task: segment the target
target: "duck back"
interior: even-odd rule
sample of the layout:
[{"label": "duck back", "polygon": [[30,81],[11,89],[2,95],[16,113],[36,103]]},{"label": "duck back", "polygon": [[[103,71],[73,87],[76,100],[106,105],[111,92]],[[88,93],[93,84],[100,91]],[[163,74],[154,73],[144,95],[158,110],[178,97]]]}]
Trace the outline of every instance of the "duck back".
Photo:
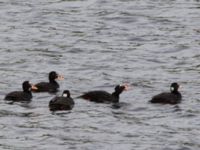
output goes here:
[{"label": "duck back", "polygon": [[23,101],[31,101],[32,95],[33,94],[25,92],[19,91],[16,91],[12,92],[6,95],[5,100],[16,101],[16,102]]},{"label": "duck back", "polygon": [[49,108],[51,111],[62,110],[70,110],[74,107],[74,103],[75,104],[73,99],[70,97],[71,98],[67,97],[54,97],[49,103]]},{"label": "duck back", "polygon": [[116,98],[111,94],[105,91],[90,91],[92,92],[88,92],[80,96],[81,98],[91,101],[99,103],[107,102],[111,102],[115,101]]},{"label": "duck back", "polygon": [[36,92],[53,92],[51,93],[56,92],[57,92],[59,87],[60,86],[56,83],[45,82],[41,82],[35,85],[38,89],[33,91]]},{"label": "duck back", "polygon": [[181,102],[181,99],[182,97],[180,93],[175,93],[177,94],[171,93],[160,93],[162,94],[155,95],[150,102],[152,103],[156,103],[171,104],[176,104]]}]

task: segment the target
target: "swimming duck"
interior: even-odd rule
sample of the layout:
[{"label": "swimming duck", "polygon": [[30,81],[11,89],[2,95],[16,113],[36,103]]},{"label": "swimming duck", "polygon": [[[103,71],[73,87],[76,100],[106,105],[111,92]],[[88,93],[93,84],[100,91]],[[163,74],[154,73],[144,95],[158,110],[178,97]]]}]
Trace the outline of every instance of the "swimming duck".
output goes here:
[{"label": "swimming duck", "polygon": [[87,100],[99,103],[105,103],[103,102],[110,103],[108,102],[114,103],[118,103],[119,101],[119,97],[122,92],[128,89],[128,86],[126,85],[118,85],[115,87],[115,91],[111,94],[105,91],[100,90],[96,91],[91,91],[87,92],[77,98],[82,98]]},{"label": "swimming duck", "polygon": [[23,91],[14,91],[7,94],[4,99],[7,100],[18,102],[21,101],[30,101],[32,99],[32,95],[31,90],[37,90],[37,87],[29,83],[29,81],[25,81],[22,83],[22,87]]},{"label": "swimming duck", "polygon": [[170,87],[170,91],[172,92],[161,93],[152,97],[153,98],[149,101],[152,103],[156,103],[169,104],[176,104],[181,102],[182,96],[180,92],[178,91],[179,87],[180,87],[178,83],[172,83]]},{"label": "swimming duck", "polygon": [[49,104],[49,108],[51,111],[64,110],[71,110],[73,108],[74,104],[75,104],[73,99],[72,99],[70,95],[70,91],[69,90],[65,90],[65,92],[64,90],[62,96],[56,96],[51,100],[50,100]]},{"label": "swimming duck", "polygon": [[53,93],[58,91],[59,87],[59,84],[54,80],[63,80],[64,78],[63,76],[59,75],[54,71],[53,71],[49,73],[49,82],[41,82],[34,85],[37,87],[37,90],[32,90],[35,92],[48,92]]}]

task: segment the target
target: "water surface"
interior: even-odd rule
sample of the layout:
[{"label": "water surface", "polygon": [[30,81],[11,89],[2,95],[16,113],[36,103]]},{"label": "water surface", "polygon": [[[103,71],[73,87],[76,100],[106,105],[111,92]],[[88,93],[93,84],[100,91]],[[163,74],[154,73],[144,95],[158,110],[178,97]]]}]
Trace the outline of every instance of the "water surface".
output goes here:
[{"label": "water surface", "polygon": [[[1,20],[0,25],[0,52],[0,72],[1,76],[0,87],[0,149],[17,150],[35,149],[40,150],[68,149],[75,150],[113,149],[118,150],[124,149],[129,150],[195,150],[200,149],[199,122],[200,117],[199,105],[200,107],[199,77],[200,67],[199,63],[200,55],[199,47],[200,43],[200,2],[196,0],[167,0],[163,1],[157,0],[58,0],[14,0],[0,0],[0,7]],[[75,99],[76,105],[72,111],[52,113],[48,110],[48,103],[54,95],[46,93],[33,94],[33,101],[28,104],[6,104],[3,100],[6,93],[15,90],[21,90],[21,84],[25,79],[35,83],[47,80],[48,73],[53,70],[65,75],[65,80],[60,83],[60,95],[64,89],[70,89],[73,98],[86,91],[101,89],[112,92],[116,84],[129,83],[132,88],[121,95],[120,101],[124,103],[120,109],[114,109],[110,104],[96,104],[79,99]],[[183,102],[177,106],[165,105],[153,105],[148,103],[152,96],[163,91],[168,91],[170,83],[176,81],[182,85]]]}]

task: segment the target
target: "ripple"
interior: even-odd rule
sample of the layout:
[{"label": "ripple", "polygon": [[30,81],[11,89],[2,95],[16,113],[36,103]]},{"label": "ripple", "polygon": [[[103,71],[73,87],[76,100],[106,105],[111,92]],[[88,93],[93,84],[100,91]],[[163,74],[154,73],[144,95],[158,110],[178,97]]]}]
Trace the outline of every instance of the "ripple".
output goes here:
[{"label": "ripple", "polygon": [[[104,149],[173,150],[186,150],[199,149],[199,93],[199,40],[199,1],[154,1],[150,0],[140,1],[123,0],[112,1],[102,0],[98,1],[90,0],[45,0],[31,1],[19,0],[14,2],[3,0],[0,4],[1,20],[0,27],[1,49],[0,64],[1,72],[0,91],[1,98],[0,107],[1,130],[0,139],[0,149],[36,149],[40,150],[49,149]],[[65,75],[65,81],[58,81],[60,85],[59,96],[63,89],[70,89],[73,98],[88,90],[105,90],[112,93],[115,85],[128,82],[132,89],[120,95],[120,104],[97,104],[79,99],[75,100],[75,107],[70,111],[50,112],[47,104],[54,95],[46,93],[33,93],[33,100],[29,103],[20,103],[6,104],[2,99],[8,91],[21,90],[21,83],[25,80],[29,80],[33,83],[47,80],[48,72],[53,70]],[[179,82],[185,87],[181,90],[184,98],[182,103],[176,106],[148,104],[148,100],[156,93],[168,90],[169,84],[175,81]]]}]

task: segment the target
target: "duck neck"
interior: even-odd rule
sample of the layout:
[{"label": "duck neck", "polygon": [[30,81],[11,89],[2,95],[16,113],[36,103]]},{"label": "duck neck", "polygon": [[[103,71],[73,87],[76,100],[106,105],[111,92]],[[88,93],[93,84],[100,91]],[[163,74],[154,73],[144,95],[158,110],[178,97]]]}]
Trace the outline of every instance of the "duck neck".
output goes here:
[{"label": "duck neck", "polygon": [[174,90],[176,91],[171,91],[171,93],[176,94],[176,95],[181,93],[178,92],[180,91]]},{"label": "duck neck", "polygon": [[119,102],[119,97],[120,93],[115,91],[115,92],[112,93],[112,96],[115,97],[116,100],[113,102],[117,102],[115,103]]},{"label": "duck neck", "polygon": [[58,86],[59,88],[59,85],[55,80],[51,79],[50,78],[50,83]]},{"label": "duck neck", "polygon": [[67,97],[70,98],[70,93],[69,94],[68,92]]},{"label": "duck neck", "polygon": [[29,90],[24,90],[25,93],[32,95],[31,91]]},{"label": "duck neck", "polygon": [[116,91],[112,93],[113,96],[118,97],[119,97],[120,93]]}]

